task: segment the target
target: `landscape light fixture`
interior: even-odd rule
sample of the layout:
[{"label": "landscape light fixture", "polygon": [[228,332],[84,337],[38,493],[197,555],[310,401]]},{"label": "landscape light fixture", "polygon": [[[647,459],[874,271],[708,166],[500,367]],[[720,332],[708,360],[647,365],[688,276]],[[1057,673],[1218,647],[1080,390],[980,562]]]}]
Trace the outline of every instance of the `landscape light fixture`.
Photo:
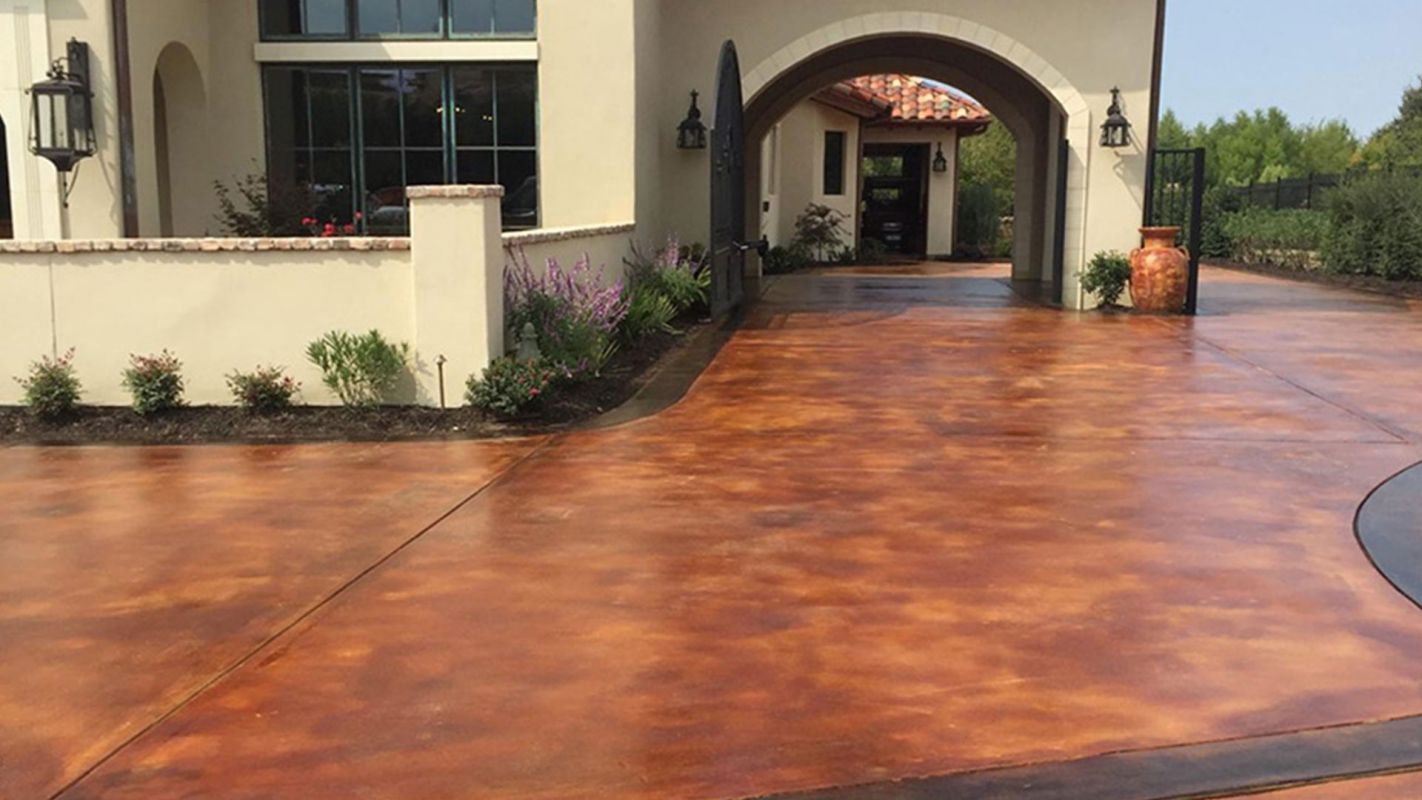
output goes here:
[{"label": "landscape light fixture", "polygon": [[691,101],[686,118],[678,125],[677,148],[685,150],[699,150],[707,148],[707,129],[701,120],[702,114],[697,103],[699,92],[692,90],[691,95]]},{"label": "landscape light fixture", "polygon": [[1107,120],[1102,124],[1101,146],[1108,148],[1121,148],[1129,146],[1131,142],[1130,134],[1131,125],[1122,112],[1119,87],[1112,87],[1112,101],[1107,112]]}]

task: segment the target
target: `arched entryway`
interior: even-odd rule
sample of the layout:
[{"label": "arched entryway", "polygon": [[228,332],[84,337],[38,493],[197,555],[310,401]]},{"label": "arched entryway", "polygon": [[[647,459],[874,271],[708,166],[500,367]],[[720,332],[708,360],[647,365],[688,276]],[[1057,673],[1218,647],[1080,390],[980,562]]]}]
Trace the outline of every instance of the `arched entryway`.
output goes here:
[{"label": "arched entryway", "polygon": [[155,191],[149,211],[157,223],[144,225],[153,233],[162,236],[201,235],[212,222],[207,218],[212,190],[205,182],[210,170],[204,169],[207,112],[206,93],[201,73],[191,51],[180,43],[171,43],[160,53],[152,78]]},{"label": "arched entryway", "polygon": [[[907,73],[958,87],[984,103],[1017,140],[1016,217],[1014,228],[1013,278],[1046,283],[1060,296],[1064,266],[1080,259],[1080,245],[1069,234],[1063,212],[1072,206],[1069,189],[1084,193],[1080,180],[1073,185],[1063,170],[1084,170],[1084,164],[1070,162],[1088,157],[1089,122],[1084,101],[1046,63],[1006,37],[992,38],[996,51],[976,41],[965,41],[935,30],[954,27],[947,20],[918,31],[884,31],[851,36],[841,32],[837,40],[830,32],[818,32],[786,47],[746,74],[746,139],[752,150],[795,105],[835,83],[871,73]],[[759,231],[760,160],[753,158],[748,161],[747,191],[748,229]],[[1050,91],[1042,81],[1052,80]]]},{"label": "arched entryway", "polygon": [[8,165],[8,144],[7,131],[4,119],[0,116],[0,239],[10,239],[14,237],[14,224],[13,203]]}]

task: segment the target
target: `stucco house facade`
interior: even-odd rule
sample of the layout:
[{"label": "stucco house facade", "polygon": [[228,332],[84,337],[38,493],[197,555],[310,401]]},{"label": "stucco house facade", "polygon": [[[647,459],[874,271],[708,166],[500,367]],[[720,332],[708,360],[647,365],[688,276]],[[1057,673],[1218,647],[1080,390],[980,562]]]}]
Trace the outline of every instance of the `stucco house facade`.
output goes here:
[{"label": "stucco house facade", "polygon": [[[179,244],[98,258],[91,243],[221,235],[214,184],[254,174],[315,191],[325,218],[392,244],[350,245],[351,255],[321,255],[333,263],[380,256],[403,271],[404,247],[420,251],[420,226],[405,187],[420,185],[500,185],[496,215],[505,235],[535,245],[559,239],[569,252],[583,247],[615,267],[628,240],[709,239],[716,148],[680,149],[677,133],[693,91],[700,92],[709,127],[716,128],[719,63],[729,40],[738,56],[740,148],[753,155],[797,107],[840,82],[868,75],[903,74],[959,88],[977,101],[1018,140],[1014,278],[1045,283],[1067,308],[1088,306],[1076,276],[1094,251],[1134,247],[1145,195],[1163,16],[1162,0],[717,0],[157,0],[0,0],[0,116],[4,133],[0,235],[15,240],[0,249],[0,282],[11,282],[11,320],[24,324],[31,304],[57,307],[52,318],[35,317],[44,335],[14,334],[7,320],[3,372],[40,352],[95,337],[110,317],[78,300],[67,316],[85,323],[65,330],[66,300],[27,296],[44,288],[26,266],[63,270],[76,261],[117,262],[138,274],[166,258],[201,264],[198,245]],[[89,49],[96,152],[63,181],[51,164],[31,154],[30,88],[73,39]],[[740,239],[784,228],[766,216],[761,157],[748,157],[737,172]],[[1104,149],[1097,140],[1115,86],[1134,128],[1129,147]],[[174,320],[151,332],[152,345],[182,347],[193,332]],[[419,303],[409,298],[388,324],[415,329]],[[143,320],[205,316],[190,309],[154,305]],[[271,254],[242,256],[266,277],[281,259]],[[215,303],[216,288],[166,294]],[[101,290],[80,287],[98,274],[90,269],[72,285],[78,298]],[[422,278],[391,277],[412,299]],[[138,281],[131,290],[150,302],[156,287]],[[291,300],[290,313],[331,319]],[[952,137],[945,131],[930,139],[950,153]],[[814,146],[781,137],[780,151]],[[227,244],[206,243],[207,252],[230,252]],[[101,291],[129,292],[117,279]],[[354,289],[343,301],[366,302]],[[166,280],[188,279],[169,268]],[[69,283],[47,280],[56,293]]]},{"label": "stucco house facade", "polygon": [[955,221],[959,144],[962,139],[984,133],[992,121],[987,111],[977,102],[935,82],[903,74],[877,74],[840,81],[797,105],[772,127],[761,143],[761,232],[773,247],[793,243],[796,218],[811,204],[830,208],[843,219],[842,245],[854,249],[862,239],[874,239],[890,253],[912,256],[944,257],[955,251]]}]

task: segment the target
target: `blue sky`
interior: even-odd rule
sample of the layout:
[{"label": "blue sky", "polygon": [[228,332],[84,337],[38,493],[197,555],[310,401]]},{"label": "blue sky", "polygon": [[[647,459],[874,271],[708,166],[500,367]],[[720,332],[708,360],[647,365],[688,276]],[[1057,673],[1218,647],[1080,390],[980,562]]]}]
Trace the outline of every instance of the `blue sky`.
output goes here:
[{"label": "blue sky", "polygon": [[1188,126],[1234,112],[1277,105],[1297,122],[1342,118],[1363,138],[1395,116],[1402,90],[1422,74],[1422,0],[1167,0],[1167,24],[1162,99],[1165,108],[1173,108]]}]

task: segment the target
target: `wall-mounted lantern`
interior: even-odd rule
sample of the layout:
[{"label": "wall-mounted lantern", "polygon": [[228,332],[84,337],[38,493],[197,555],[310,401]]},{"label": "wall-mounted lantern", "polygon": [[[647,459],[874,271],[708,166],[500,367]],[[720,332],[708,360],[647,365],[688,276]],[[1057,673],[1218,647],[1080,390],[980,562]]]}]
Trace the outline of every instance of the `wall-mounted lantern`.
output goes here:
[{"label": "wall-mounted lantern", "polygon": [[89,82],[89,49],[87,44],[71,39],[67,46],[67,58],[53,62],[46,79],[30,87],[33,119],[31,149],[33,153],[51,161],[61,174],[70,172],[80,160],[94,154],[96,148],[92,112],[92,93]]},{"label": "wall-mounted lantern", "polygon": [[932,162],[932,170],[936,173],[947,173],[949,165],[943,150],[941,142],[937,144],[937,152]]},{"label": "wall-mounted lantern", "polygon": [[707,129],[701,121],[702,114],[697,103],[699,95],[698,91],[691,91],[691,102],[686,117],[680,124],[678,128],[677,147],[684,150],[696,150],[705,149],[707,145]]},{"label": "wall-mounted lantern", "polygon": [[1131,142],[1130,137],[1131,125],[1122,112],[1119,87],[1112,87],[1112,102],[1107,111],[1107,118],[1103,125],[1100,143],[1102,147],[1111,148],[1120,148],[1129,146]]}]

